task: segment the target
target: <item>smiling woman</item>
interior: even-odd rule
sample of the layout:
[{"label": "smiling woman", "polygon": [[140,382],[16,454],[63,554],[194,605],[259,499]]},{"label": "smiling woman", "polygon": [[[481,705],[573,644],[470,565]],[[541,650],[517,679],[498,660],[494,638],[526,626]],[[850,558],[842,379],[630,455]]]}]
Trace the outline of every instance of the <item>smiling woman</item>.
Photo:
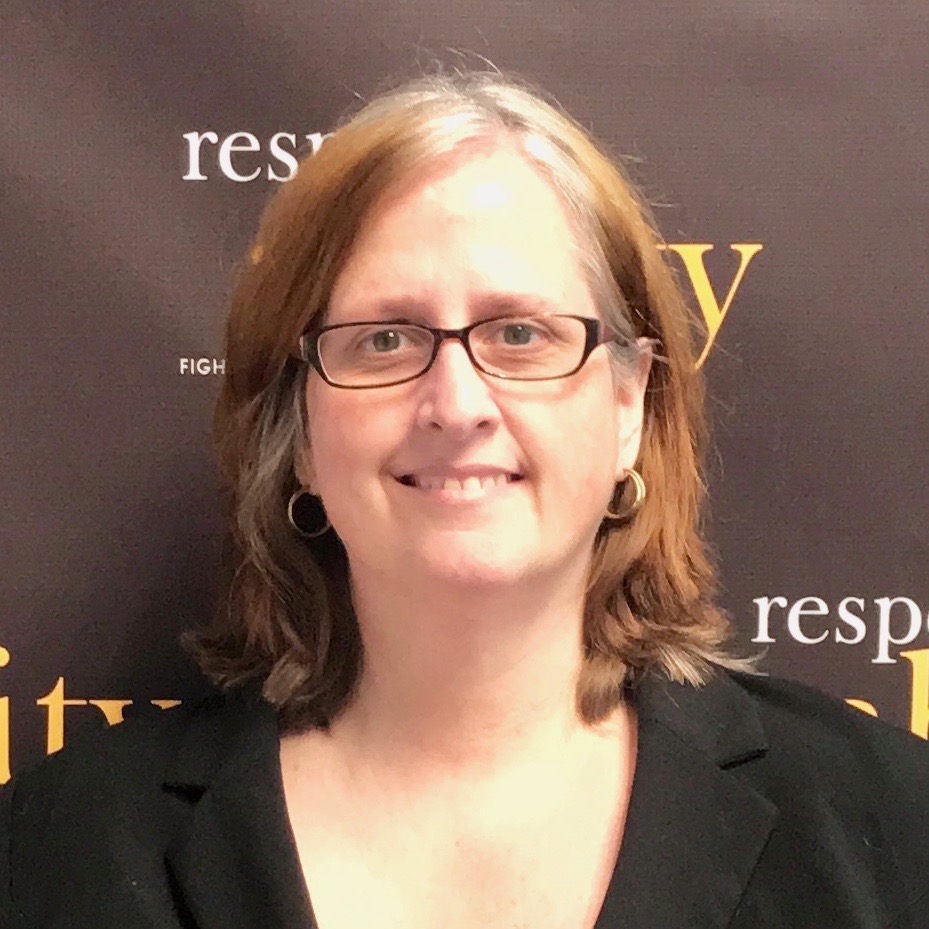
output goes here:
[{"label": "smiling woman", "polygon": [[[361,633],[348,575],[358,594],[362,568],[388,552],[408,566],[400,576],[412,585],[411,566],[426,553],[454,560],[455,536],[444,531],[461,513],[416,524],[416,497],[388,516],[390,484],[362,480],[359,452],[387,457],[365,473],[409,477],[427,467],[434,481],[473,466],[526,477],[500,504],[523,501],[470,541],[488,554],[509,539],[524,560],[524,582],[567,590],[563,575],[531,574],[555,539],[577,548],[571,583],[581,596],[583,655],[577,679],[578,709],[589,723],[605,718],[619,703],[624,686],[651,670],[699,684],[713,665],[751,666],[726,654],[727,624],[713,602],[715,577],[698,530],[701,497],[702,382],[694,369],[690,313],[659,248],[660,240],[642,200],[623,174],[568,117],[518,85],[488,74],[460,81],[430,78],[373,102],[325,143],[271,202],[240,278],[229,323],[228,372],[217,414],[217,431],[239,553],[230,599],[213,630],[191,641],[206,672],[223,686],[260,676],[265,696],[280,708],[285,728],[328,720],[346,704],[361,667]],[[297,485],[313,493],[332,529],[309,549],[283,518]],[[405,525],[416,545],[378,534]],[[525,519],[532,513],[541,548],[530,546]],[[313,604],[312,630],[307,630],[306,602]],[[322,452],[322,474],[309,473]]]},{"label": "smiling woman", "polygon": [[[767,679],[727,650],[728,623],[714,604],[714,572],[700,531],[704,418],[688,312],[642,200],[623,174],[573,121],[526,89],[496,74],[423,80],[377,99],[333,134],[271,201],[238,280],[228,325],[226,375],[215,419],[230,525],[230,581],[212,626],[185,639],[218,693],[209,701],[120,726],[114,737],[67,750],[16,779],[10,806],[9,880],[0,874],[0,904],[21,926],[170,927],[481,929],[785,929],[917,929],[929,856],[921,815],[929,815],[929,753],[923,743],[797,684]],[[66,890],[47,893],[47,872]]]}]

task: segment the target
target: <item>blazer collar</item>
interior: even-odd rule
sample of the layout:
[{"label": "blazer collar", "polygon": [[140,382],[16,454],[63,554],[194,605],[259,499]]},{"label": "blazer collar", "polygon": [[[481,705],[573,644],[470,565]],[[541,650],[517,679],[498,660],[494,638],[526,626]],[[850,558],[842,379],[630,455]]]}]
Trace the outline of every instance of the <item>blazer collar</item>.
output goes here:
[{"label": "blazer collar", "polygon": [[721,929],[729,924],[778,817],[778,807],[743,780],[739,769],[764,755],[769,747],[754,699],[728,675],[721,671],[714,680],[700,688],[650,679],[634,695],[639,717],[639,741],[632,793],[619,859],[595,929]]},{"label": "blazer collar", "polygon": [[[700,689],[652,678],[644,680],[631,694],[639,719],[638,751],[632,794],[619,858],[595,929],[722,929],[730,923],[749,878],[777,820],[778,808],[741,778],[739,768],[764,755],[768,745],[755,702],[728,674],[722,673]],[[166,861],[182,903],[200,929],[256,929],[268,926],[296,929],[312,926],[310,905],[286,810],[279,761],[279,744],[275,713],[254,688],[218,700],[212,710],[195,714],[165,775],[164,788],[187,808],[187,820],[166,852]]]},{"label": "blazer collar", "polygon": [[164,857],[174,885],[178,908],[199,929],[307,929],[313,925],[309,901],[286,809],[279,759],[279,741],[275,709],[260,697],[257,687],[213,699],[204,712],[196,712],[165,775],[163,788],[189,807],[187,822],[178,830]]}]

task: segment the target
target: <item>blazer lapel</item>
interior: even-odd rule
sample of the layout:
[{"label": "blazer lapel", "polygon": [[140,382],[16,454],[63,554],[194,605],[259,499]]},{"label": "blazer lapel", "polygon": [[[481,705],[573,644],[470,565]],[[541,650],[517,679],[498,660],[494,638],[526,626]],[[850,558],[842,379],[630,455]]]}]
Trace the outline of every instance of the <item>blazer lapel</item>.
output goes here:
[{"label": "blazer lapel", "polygon": [[190,726],[163,785],[183,803],[190,804],[189,818],[166,853],[166,863],[174,884],[177,908],[201,929],[305,929],[313,925],[306,886],[287,824],[278,758],[278,736],[274,709],[255,696],[226,698],[232,704]]},{"label": "blazer lapel", "polygon": [[778,817],[777,807],[738,777],[738,768],[767,751],[765,735],[753,700],[723,673],[702,689],[653,680],[644,682],[634,699],[638,707],[639,741],[634,783],[618,862],[597,925],[597,929],[719,929],[729,925],[746,885]]},{"label": "blazer lapel", "polygon": [[[777,808],[739,777],[739,769],[768,750],[765,735],[752,698],[722,673],[702,689],[647,679],[633,695],[639,722],[638,750],[633,788],[619,859],[595,929],[722,929],[729,924],[778,817]],[[165,777],[164,786],[184,809],[184,820],[165,856],[174,886],[178,910],[202,929],[306,929],[313,926],[310,903],[289,828],[278,759],[278,735],[274,710],[254,692],[225,698],[226,706],[194,718]]]}]

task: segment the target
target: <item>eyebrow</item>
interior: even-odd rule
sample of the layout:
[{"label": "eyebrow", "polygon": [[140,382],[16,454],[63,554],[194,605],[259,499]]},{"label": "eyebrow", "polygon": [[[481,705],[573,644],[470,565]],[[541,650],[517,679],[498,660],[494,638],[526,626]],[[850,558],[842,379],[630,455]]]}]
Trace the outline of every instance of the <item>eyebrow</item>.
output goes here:
[{"label": "eyebrow", "polygon": [[488,316],[497,314],[514,312],[520,315],[542,315],[565,312],[565,308],[557,303],[553,303],[541,295],[529,293],[521,293],[501,294],[496,293],[480,296],[476,302],[481,309],[482,314],[486,311]]},{"label": "eyebrow", "polygon": [[[404,295],[399,295],[360,304],[357,310],[349,309],[345,316],[335,320],[327,314],[326,325],[356,322],[402,322],[430,324],[433,306],[430,301]],[[488,293],[477,295],[472,301],[473,321],[503,315],[537,316],[567,312],[566,308],[553,303],[540,295],[524,293]]]}]

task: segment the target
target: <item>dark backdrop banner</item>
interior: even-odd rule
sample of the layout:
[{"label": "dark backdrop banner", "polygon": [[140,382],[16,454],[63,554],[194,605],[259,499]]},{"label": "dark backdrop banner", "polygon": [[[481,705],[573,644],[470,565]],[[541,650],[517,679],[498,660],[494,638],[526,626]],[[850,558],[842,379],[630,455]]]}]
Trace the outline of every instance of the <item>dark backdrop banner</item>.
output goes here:
[{"label": "dark backdrop banner", "polygon": [[768,645],[767,671],[806,681],[924,737],[929,733],[929,607],[926,449],[929,445],[929,392],[926,388],[929,196],[929,6],[922,0],[863,5],[836,0],[717,0],[666,9],[646,1],[374,0],[336,4],[303,0],[115,4],[96,0],[37,4],[6,1],[0,9],[0,263],[3,515],[0,590],[0,781],[88,726],[118,721],[129,702],[192,700],[206,688],[176,644],[176,633],[208,616],[217,575],[219,528],[209,433],[210,411],[223,368],[220,337],[231,268],[246,246],[262,203],[293,169],[295,152],[316,146],[340,115],[384,84],[434,66],[480,65],[482,58],[539,83],[616,151],[634,158],[633,171],[654,203],[674,261],[706,326],[705,362],[717,435],[710,469],[711,533],[723,564],[724,604],[734,615],[743,644]]}]

